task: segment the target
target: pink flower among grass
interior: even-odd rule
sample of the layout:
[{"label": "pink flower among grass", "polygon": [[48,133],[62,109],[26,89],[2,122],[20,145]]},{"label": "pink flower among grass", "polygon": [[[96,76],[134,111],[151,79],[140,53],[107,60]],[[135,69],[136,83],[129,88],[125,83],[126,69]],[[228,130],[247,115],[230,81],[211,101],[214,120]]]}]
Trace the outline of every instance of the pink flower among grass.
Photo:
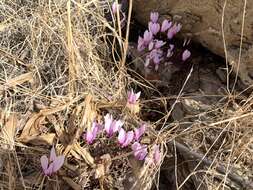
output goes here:
[{"label": "pink flower among grass", "polygon": [[167,19],[163,21],[162,24],[161,28],[161,32],[165,32],[172,26],[172,22],[169,22]]},{"label": "pink flower among grass", "polygon": [[100,131],[102,127],[101,125],[94,121],[92,124],[92,125],[91,129],[88,129],[86,133],[86,134],[83,135],[83,137],[87,142],[88,144],[92,144],[98,133]]},{"label": "pink flower among grass", "polygon": [[144,38],[143,38],[139,36],[138,41],[137,50],[140,52],[144,50],[146,48]]},{"label": "pink flower among grass", "polygon": [[118,9],[119,10],[120,10],[122,5],[116,2],[116,1],[114,2],[113,2],[112,6],[112,10],[113,14],[116,14]]},{"label": "pink flower among grass", "polygon": [[104,116],[105,122],[105,130],[108,136],[110,137],[115,133],[120,130],[120,129],[123,125],[125,123],[120,120],[114,120],[112,115],[108,114],[106,114],[105,118]]},{"label": "pink flower among grass", "polygon": [[134,129],[134,137],[136,141],[139,141],[141,137],[145,132],[146,128],[146,125],[144,124],[142,124],[141,127],[137,128]]},{"label": "pink flower among grass", "polygon": [[130,104],[136,104],[139,98],[140,98],[141,92],[140,91],[136,93],[135,94],[132,88],[129,92],[128,90],[127,96],[128,95],[127,103]]},{"label": "pink flower among grass", "polygon": [[145,44],[146,45],[147,45],[152,41],[153,37],[153,35],[151,31],[146,30],[144,33],[143,39]]},{"label": "pink flower among grass", "polygon": [[182,60],[185,61],[191,56],[191,52],[190,51],[186,49],[186,51],[185,49],[182,55]]},{"label": "pink flower among grass", "polygon": [[159,23],[155,23],[149,22],[149,26],[148,24],[149,28],[149,31],[154,35],[156,35],[160,30],[160,24]]},{"label": "pink flower among grass", "polygon": [[167,35],[168,39],[172,39],[174,36],[176,34],[181,30],[182,26],[181,24],[175,24],[170,28],[169,29],[167,33]]},{"label": "pink flower among grass", "polygon": [[156,23],[157,22],[159,17],[159,13],[157,12],[151,12],[150,16],[150,20],[154,23]]},{"label": "pink flower among grass", "polygon": [[54,173],[55,173],[63,166],[65,157],[63,156],[65,155],[56,156],[55,150],[54,146],[53,146],[50,152],[50,158],[48,159],[49,158],[45,155],[42,156],[40,160],[41,160],[41,164],[43,171],[43,172],[46,176],[50,176]]},{"label": "pink flower among grass", "polygon": [[146,145],[142,145],[138,142],[134,142],[136,143],[132,144],[131,149],[132,147],[133,153],[134,155],[137,160],[144,160],[147,155],[148,151],[147,152],[147,147]]},{"label": "pink flower among grass", "polygon": [[165,45],[167,43],[161,40],[157,40],[155,44],[155,48],[158,49]]},{"label": "pink flower among grass", "polygon": [[122,148],[127,146],[133,141],[134,137],[134,133],[135,132],[131,131],[126,132],[122,127],[119,132],[118,139],[118,141]]}]

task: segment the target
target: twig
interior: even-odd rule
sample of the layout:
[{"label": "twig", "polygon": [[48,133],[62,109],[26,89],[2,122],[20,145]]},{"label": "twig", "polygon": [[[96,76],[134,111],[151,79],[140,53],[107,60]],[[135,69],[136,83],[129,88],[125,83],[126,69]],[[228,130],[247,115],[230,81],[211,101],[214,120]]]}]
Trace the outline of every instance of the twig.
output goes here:
[{"label": "twig", "polygon": [[[205,156],[200,153],[195,152],[191,150],[182,144],[176,141],[174,144],[171,140],[168,144],[171,148],[175,146],[179,151],[191,156],[198,160],[199,160],[207,166],[211,166],[213,162],[209,159],[203,157]],[[244,188],[249,188],[249,187],[253,189],[253,183],[244,179],[231,171],[229,171],[229,172],[227,175],[230,179],[239,185]],[[217,171],[222,174],[226,174],[226,170],[227,171],[225,167],[219,164],[218,165],[216,168]]]}]

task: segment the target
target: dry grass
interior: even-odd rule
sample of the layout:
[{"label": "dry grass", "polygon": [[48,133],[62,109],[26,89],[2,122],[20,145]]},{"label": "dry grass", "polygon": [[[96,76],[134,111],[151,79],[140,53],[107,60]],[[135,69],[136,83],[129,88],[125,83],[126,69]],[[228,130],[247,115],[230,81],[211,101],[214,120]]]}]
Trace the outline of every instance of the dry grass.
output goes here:
[{"label": "dry grass", "polygon": [[[187,127],[181,127],[185,120],[172,122],[170,118],[176,104],[191,96],[182,94],[184,88],[174,96],[151,97],[145,100],[143,96],[141,102],[143,108],[147,102],[157,102],[166,108],[161,119],[150,124],[150,129],[147,135],[146,143],[150,145],[158,141],[162,146],[164,158],[171,165],[158,168],[143,167],[128,156],[132,154],[130,150],[119,150],[103,136],[93,145],[89,146],[80,139],[83,130],[90,126],[94,116],[100,121],[106,112],[112,113],[119,118],[124,118],[125,124],[128,128],[135,126],[145,118],[130,113],[125,106],[127,88],[140,85],[147,98],[149,93],[155,91],[153,86],[148,83],[137,81],[127,73],[126,55],[128,31],[125,38],[122,33],[116,30],[118,24],[111,25],[104,16],[109,7],[109,2],[98,0],[36,0],[1,0],[0,5],[0,123],[1,128],[0,169],[0,189],[87,189],[98,188],[103,189],[107,186],[120,188],[122,179],[131,172],[132,176],[142,177],[143,184],[138,184],[140,189],[149,188],[153,179],[158,179],[159,175],[155,175],[161,168],[172,167],[172,173],[176,173],[177,189],[181,188],[191,176],[196,176],[206,184],[205,189],[239,189],[246,184],[245,190],[249,188],[248,182],[253,179],[253,138],[253,128],[252,115],[253,98],[252,94],[245,96],[241,93],[223,95],[223,100],[214,105],[209,105],[208,109],[196,114],[187,115]],[[64,167],[59,171],[58,175],[49,180],[42,175],[39,159],[43,154],[47,154],[54,143],[58,152],[66,156]],[[184,152],[177,146],[176,142],[183,144],[191,150],[201,155],[201,161],[189,152]],[[189,164],[186,173],[180,166],[180,158],[183,163],[189,157],[194,160],[194,164]],[[230,171],[245,180],[242,185],[231,180]],[[94,180],[95,172],[106,172],[100,175],[98,180]],[[217,170],[218,164],[225,168],[225,174]],[[121,55],[113,54],[115,48],[121,49]],[[178,100],[168,108],[169,100]],[[112,36],[114,44],[109,43],[108,36]],[[210,160],[211,164],[204,164],[206,159]],[[157,181],[153,183],[158,185]]]}]

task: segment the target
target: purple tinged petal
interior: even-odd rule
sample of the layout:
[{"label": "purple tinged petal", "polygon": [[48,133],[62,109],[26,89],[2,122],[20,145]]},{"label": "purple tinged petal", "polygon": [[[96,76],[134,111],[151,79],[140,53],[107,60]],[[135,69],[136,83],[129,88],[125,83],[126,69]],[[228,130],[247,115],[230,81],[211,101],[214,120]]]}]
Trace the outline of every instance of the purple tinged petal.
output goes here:
[{"label": "purple tinged petal", "polygon": [[140,96],[141,92],[135,93],[134,94],[133,89],[130,90],[132,91],[128,91],[128,98],[127,102],[130,104],[136,104],[136,103]]},{"label": "purple tinged petal", "polygon": [[134,130],[135,136],[135,140],[138,141],[139,141],[141,136],[145,133],[146,127],[144,123],[140,128],[135,128]]},{"label": "purple tinged petal", "polygon": [[151,32],[147,30],[144,32],[144,38],[143,36],[144,44],[149,44],[152,39],[153,39],[153,35],[152,32]]},{"label": "purple tinged petal", "polygon": [[65,159],[64,155],[60,156],[58,156],[53,162],[52,164],[53,166],[52,172],[56,172],[61,168],[64,163],[64,159]]},{"label": "purple tinged petal", "polygon": [[116,121],[115,122],[115,123],[112,129],[113,133],[114,133],[120,130],[124,123],[125,122],[120,121],[122,120],[118,120]]},{"label": "purple tinged petal", "polygon": [[145,48],[145,42],[143,38],[139,36],[138,41],[137,50],[140,52],[144,50]]},{"label": "purple tinged petal", "polygon": [[190,51],[186,49],[186,51],[185,49],[182,55],[182,60],[185,61],[191,56],[191,52]]},{"label": "purple tinged petal", "polygon": [[165,20],[162,22],[161,31],[161,32],[165,32],[171,27],[172,23],[172,22],[167,21],[169,20]]},{"label": "purple tinged petal", "polygon": [[47,156],[43,155],[40,159],[42,168],[44,173],[45,173],[46,169],[47,171],[49,161],[48,160]]},{"label": "purple tinged petal", "polygon": [[56,159],[56,155],[54,146],[52,146],[50,153],[50,159],[48,160],[53,161]]},{"label": "purple tinged petal", "polygon": [[134,153],[135,158],[139,160],[142,160],[146,157],[147,153],[147,147],[148,146],[144,145],[139,144],[141,143],[135,142],[131,147]]},{"label": "purple tinged petal", "polygon": [[112,114],[111,116],[108,112],[104,118],[105,122],[105,127],[104,125],[106,133],[110,136],[112,135],[112,131],[111,126],[113,122]]},{"label": "purple tinged petal", "polygon": [[126,137],[126,133],[124,129],[122,127],[119,132],[118,139],[119,144],[123,145],[123,144],[125,141]]},{"label": "purple tinged petal", "polygon": [[126,137],[124,143],[123,142],[122,147],[126,147],[127,146],[133,141],[134,137],[134,132],[132,131],[130,131],[126,133]]},{"label": "purple tinged petal", "polygon": [[48,176],[52,175],[53,171],[53,164],[52,162],[46,170],[45,170],[44,174]]},{"label": "purple tinged petal", "polygon": [[140,90],[139,92],[135,94],[136,101],[140,98],[141,92]]},{"label": "purple tinged petal", "polygon": [[144,66],[147,67],[149,66],[150,62],[150,57],[149,59],[147,55]]},{"label": "purple tinged petal", "polygon": [[160,31],[160,27],[159,23],[155,23],[149,22],[149,31],[154,35],[155,35]]},{"label": "purple tinged petal", "polygon": [[159,17],[159,13],[157,12],[151,12],[150,16],[150,20],[154,23],[156,23],[157,22]]},{"label": "purple tinged petal", "polygon": [[155,44],[155,48],[158,49],[162,47],[162,46],[166,44],[167,43],[161,40],[157,40]]},{"label": "purple tinged petal", "polygon": [[148,46],[148,49],[149,51],[152,50],[154,46],[154,42],[152,41],[151,41]]},{"label": "purple tinged petal", "polygon": [[174,35],[173,31],[172,30],[168,30],[167,34],[167,38],[170,39],[172,39]]},{"label": "purple tinged petal", "polygon": [[113,14],[116,14],[117,13],[117,9],[121,10],[119,9],[121,9],[121,4],[116,3],[118,2],[113,2],[112,6],[112,10]]},{"label": "purple tinged petal", "polygon": [[88,130],[86,133],[85,138],[88,144],[92,144],[92,143],[94,139],[92,131]]}]

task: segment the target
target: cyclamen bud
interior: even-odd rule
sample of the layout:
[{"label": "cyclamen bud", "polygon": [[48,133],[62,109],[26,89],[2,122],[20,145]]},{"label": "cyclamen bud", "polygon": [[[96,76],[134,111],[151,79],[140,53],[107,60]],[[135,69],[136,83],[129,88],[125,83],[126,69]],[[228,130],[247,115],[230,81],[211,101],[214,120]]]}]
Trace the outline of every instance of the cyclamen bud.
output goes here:
[{"label": "cyclamen bud", "polygon": [[156,23],[157,22],[159,17],[159,13],[157,12],[151,12],[150,16],[150,20],[154,23]]},{"label": "cyclamen bud", "polygon": [[185,49],[182,55],[182,60],[185,61],[191,56],[191,52],[190,51],[186,49],[186,51]]}]

